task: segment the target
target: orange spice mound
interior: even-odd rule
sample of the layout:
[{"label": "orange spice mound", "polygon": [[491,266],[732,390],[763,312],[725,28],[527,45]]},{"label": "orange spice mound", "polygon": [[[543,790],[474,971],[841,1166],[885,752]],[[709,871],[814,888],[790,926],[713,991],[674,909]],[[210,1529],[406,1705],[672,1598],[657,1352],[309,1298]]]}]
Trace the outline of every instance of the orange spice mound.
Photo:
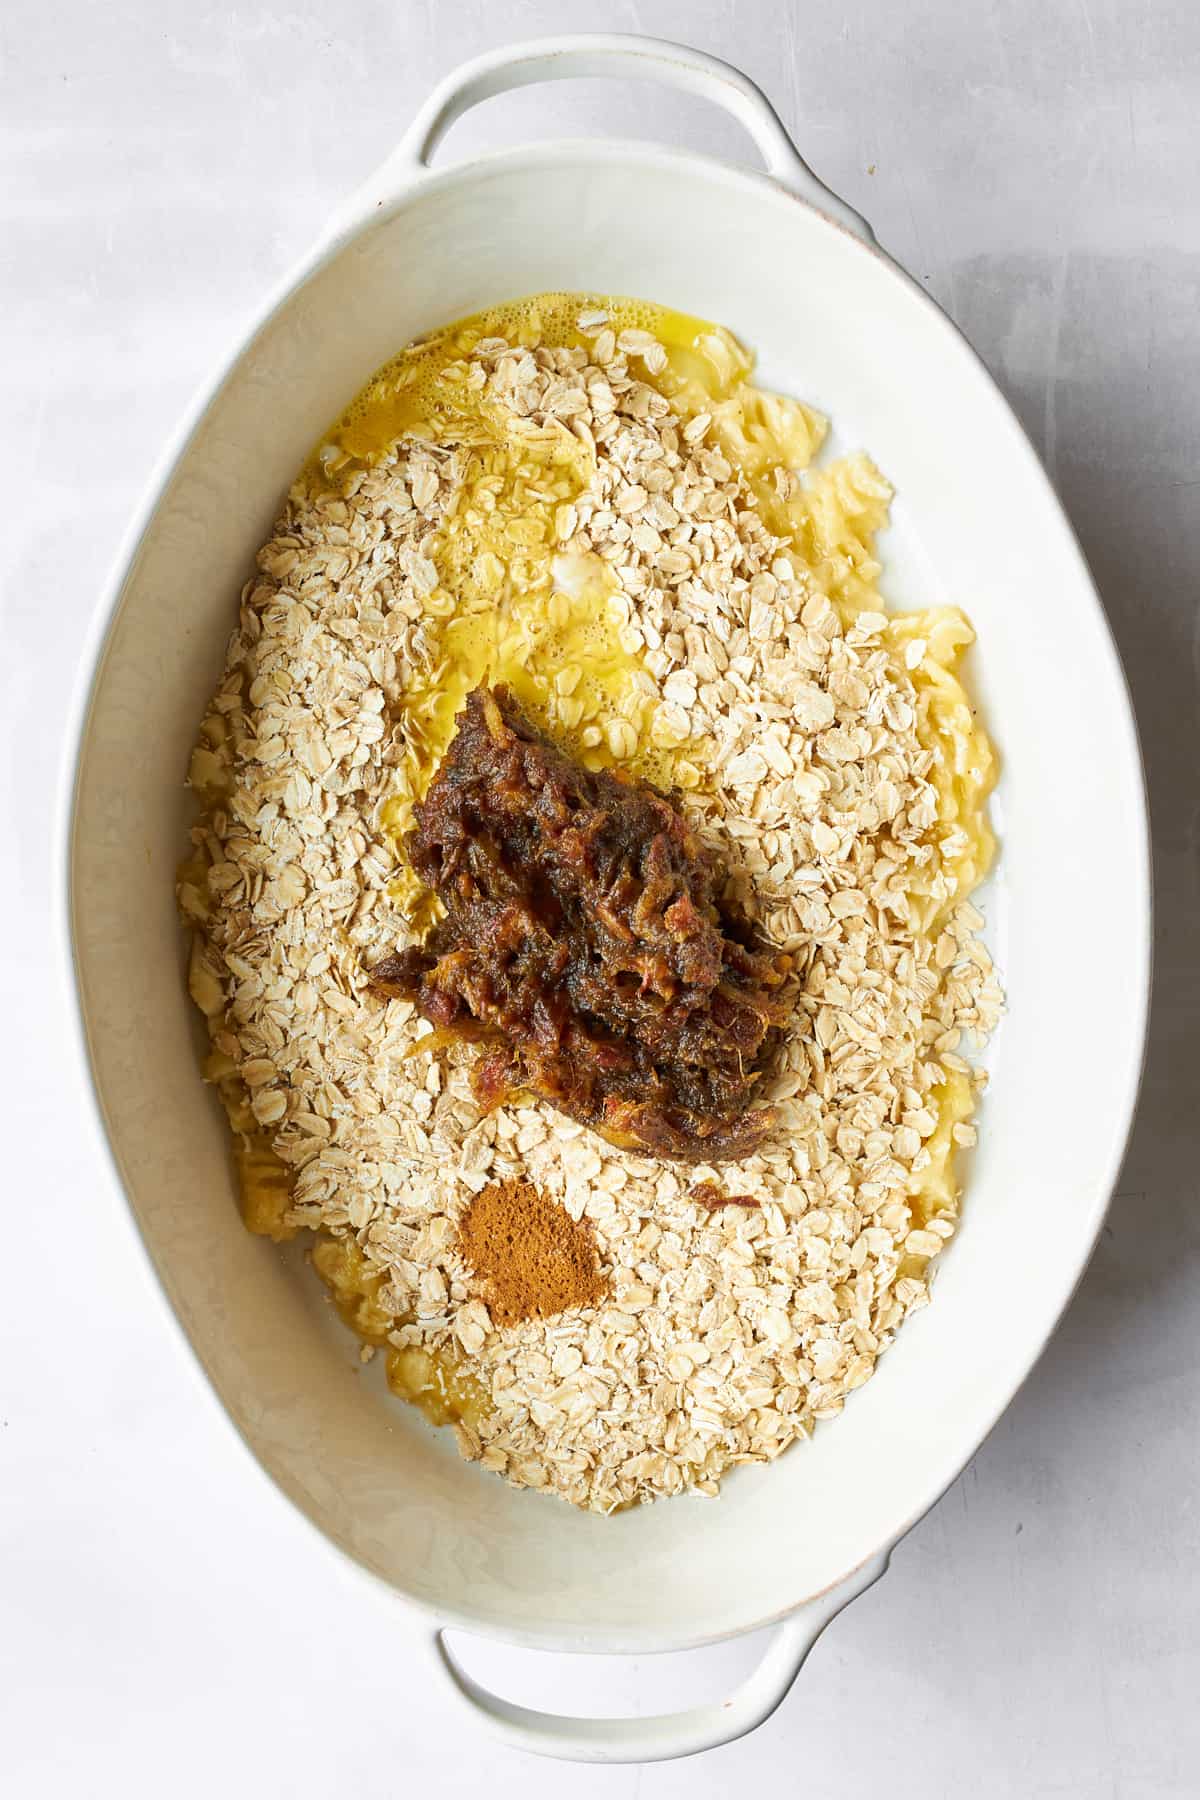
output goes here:
[{"label": "orange spice mound", "polygon": [[495,1323],[505,1327],[533,1317],[547,1317],[570,1308],[597,1303],[608,1289],[601,1269],[590,1226],[572,1219],[566,1210],[525,1179],[491,1183],[472,1198],[459,1223],[459,1249],[471,1268]]}]

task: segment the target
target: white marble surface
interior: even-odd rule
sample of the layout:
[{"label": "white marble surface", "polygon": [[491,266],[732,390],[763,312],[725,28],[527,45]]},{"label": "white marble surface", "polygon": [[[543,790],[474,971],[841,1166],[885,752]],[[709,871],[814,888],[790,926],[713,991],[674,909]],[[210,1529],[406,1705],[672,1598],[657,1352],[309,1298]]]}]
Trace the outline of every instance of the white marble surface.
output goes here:
[{"label": "white marble surface", "polygon": [[[0,1786],[17,1797],[83,1795],[442,1795],[719,1796],[743,1786],[834,1800],[1098,1796],[1158,1800],[1200,1792],[1198,1553],[1200,911],[1197,862],[1200,309],[1200,10],[1189,0],[863,0],[832,10],[785,0],[601,2],[408,0],[209,6],[190,0],[8,0],[0,16],[0,351],[5,431],[0,791],[5,819],[0,948],[6,1023],[0,1054],[9,1119],[0,1329]],[[259,1476],[173,1338],[63,1076],[60,970],[46,917],[50,820],[68,686],[99,584],[162,440],[203,375],[336,199],[379,160],[434,78],[470,52],[515,36],[598,26],[682,36],[740,62],[772,92],[806,155],[965,326],[1043,449],[1098,576],[1135,688],[1153,791],[1159,918],[1153,1037],[1139,1122],[1103,1242],[1070,1312],[1032,1379],[962,1478],[897,1553],[889,1576],[830,1629],[779,1715],[753,1739],[688,1765],[570,1772],[488,1746],[430,1677],[410,1623],[391,1598],[346,1572]],[[649,1664],[557,1660],[468,1645],[472,1666],[516,1697],[566,1708],[649,1710],[716,1693],[752,1662],[752,1642]],[[447,154],[561,129],[569,120],[746,155],[733,127],[690,102],[590,85],[498,101],[456,130]],[[1122,980],[1120,945],[1100,981]]]}]

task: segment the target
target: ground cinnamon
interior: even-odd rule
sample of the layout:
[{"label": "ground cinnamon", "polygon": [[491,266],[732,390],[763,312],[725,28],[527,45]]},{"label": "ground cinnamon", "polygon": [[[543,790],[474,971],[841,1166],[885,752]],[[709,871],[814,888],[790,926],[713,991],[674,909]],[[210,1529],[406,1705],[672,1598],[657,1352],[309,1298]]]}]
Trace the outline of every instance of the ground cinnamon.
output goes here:
[{"label": "ground cinnamon", "polygon": [[694,1164],[737,1163],[759,1147],[775,1119],[760,1090],[792,1002],[793,957],[767,944],[735,899],[729,869],[670,797],[623,770],[590,770],[542,735],[505,687],[475,689],[457,716],[456,732],[404,842],[412,871],[439,899],[444,913],[422,944],[407,946],[369,969],[371,990],[382,998],[408,1000],[438,1029],[487,1041],[470,1077],[477,1102],[488,1113],[515,1095],[534,1095],[621,1147]]},{"label": "ground cinnamon", "polygon": [[459,1245],[495,1323],[504,1327],[532,1317],[547,1317],[573,1307],[594,1304],[602,1298],[607,1287],[589,1224],[573,1220],[567,1210],[524,1179],[491,1183],[472,1198],[459,1224]]}]

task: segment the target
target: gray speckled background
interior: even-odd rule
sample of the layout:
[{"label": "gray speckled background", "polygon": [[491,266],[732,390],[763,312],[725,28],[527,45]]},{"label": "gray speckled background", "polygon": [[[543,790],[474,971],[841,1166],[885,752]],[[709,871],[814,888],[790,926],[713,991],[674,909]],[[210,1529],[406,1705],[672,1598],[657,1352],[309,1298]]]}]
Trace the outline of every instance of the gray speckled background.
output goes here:
[{"label": "gray speckled background", "polygon": [[[1200,541],[1200,8],[1191,0],[857,0],[839,9],[788,0],[515,1],[507,9],[443,0],[209,6],[202,0],[8,0],[0,16],[0,363],[4,408],[0,793],[7,823],[0,901],[7,1117],[5,1275],[0,1290],[0,1768],[14,1795],[326,1796],[479,1795],[721,1796],[743,1785],[821,1800],[1106,1797],[1183,1800],[1200,1792],[1199,1229],[1200,913],[1197,860]],[[1110,1221],[1081,1291],[1032,1379],[961,1479],[897,1553],[889,1576],[830,1629],[778,1717],[756,1737],[695,1764],[570,1773],[486,1746],[432,1682],[410,1622],[326,1555],[255,1472],[170,1337],[63,1075],[57,960],[46,915],[49,808],[70,679],[100,582],[164,437],[197,384],[333,203],[380,159],[434,79],[470,52],[515,36],[596,27],[677,34],[739,62],[773,94],[804,153],[951,312],[981,351],[1046,457],[1096,573],[1133,685],[1152,786],[1158,913],[1153,1029],[1143,1104]],[[609,1666],[468,1648],[473,1667],[519,1697],[555,1706],[647,1710],[717,1693],[754,1659],[753,1642],[658,1662]],[[747,155],[734,127],[697,103],[592,84],[497,101],[455,130],[447,154],[585,124]],[[1122,946],[1096,980],[1122,981]]]}]

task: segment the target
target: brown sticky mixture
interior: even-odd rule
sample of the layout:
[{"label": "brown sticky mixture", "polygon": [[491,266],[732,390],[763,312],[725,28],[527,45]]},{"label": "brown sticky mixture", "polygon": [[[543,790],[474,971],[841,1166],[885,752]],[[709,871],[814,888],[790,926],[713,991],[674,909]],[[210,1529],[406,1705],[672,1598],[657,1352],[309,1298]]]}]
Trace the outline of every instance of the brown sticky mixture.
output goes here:
[{"label": "brown sticky mixture", "polygon": [[494,1323],[505,1327],[533,1317],[545,1318],[574,1307],[597,1304],[607,1289],[590,1228],[585,1221],[575,1221],[565,1209],[524,1179],[491,1183],[472,1198],[458,1225],[458,1248],[469,1265]]},{"label": "brown sticky mixture", "polygon": [[734,1206],[749,1209],[756,1208],[759,1204],[757,1199],[749,1195],[725,1193],[716,1183],[709,1181],[701,1181],[689,1191],[689,1198],[710,1210],[714,1210],[727,1206]]},{"label": "brown sticky mixture", "polygon": [[478,1100],[489,1110],[518,1092],[535,1095],[621,1145],[691,1162],[745,1157],[760,1144],[774,1116],[751,1102],[786,1010],[783,996],[792,959],[760,943],[749,922],[726,896],[727,873],[666,795],[620,771],[590,772],[538,735],[503,687],[472,692],[405,847],[414,870],[440,899],[446,913],[421,946],[387,958],[370,971],[373,990],[387,997],[409,997],[435,1026],[455,1036],[488,1037],[471,1077]]}]

